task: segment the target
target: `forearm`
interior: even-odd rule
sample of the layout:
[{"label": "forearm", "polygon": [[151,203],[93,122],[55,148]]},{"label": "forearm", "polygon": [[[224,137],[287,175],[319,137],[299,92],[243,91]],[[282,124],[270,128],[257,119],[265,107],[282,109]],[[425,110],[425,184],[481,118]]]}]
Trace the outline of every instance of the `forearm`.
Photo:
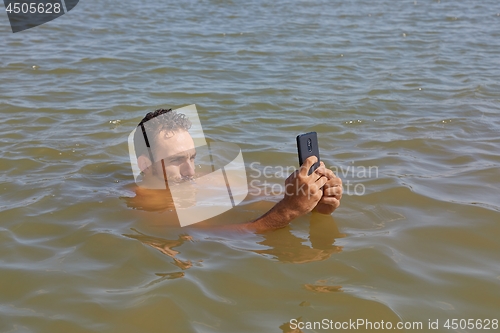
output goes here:
[{"label": "forearm", "polygon": [[282,199],[266,213],[257,219],[252,222],[246,223],[241,225],[244,229],[256,232],[262,232],[276,229],[284,227],[290,223],[294,219],[300,215],[300,213],[296,212],[285,205],[284,201]]}]

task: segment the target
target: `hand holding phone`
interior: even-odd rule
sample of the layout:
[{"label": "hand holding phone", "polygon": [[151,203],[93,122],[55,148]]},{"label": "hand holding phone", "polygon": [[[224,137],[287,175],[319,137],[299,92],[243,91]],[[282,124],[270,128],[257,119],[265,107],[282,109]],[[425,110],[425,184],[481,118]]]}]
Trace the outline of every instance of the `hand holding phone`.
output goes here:
[{"label": "hand holding phone", "polygon": [[318,147],[317,132],[308,132],[310,133],[301,134],[296,137],[298,153],[300,167],[307,158],[313,155],[317,157],[317,162],[313,164],[313,165],[309,170],[308,175],[315,171],[320,165],[319,146]]}]

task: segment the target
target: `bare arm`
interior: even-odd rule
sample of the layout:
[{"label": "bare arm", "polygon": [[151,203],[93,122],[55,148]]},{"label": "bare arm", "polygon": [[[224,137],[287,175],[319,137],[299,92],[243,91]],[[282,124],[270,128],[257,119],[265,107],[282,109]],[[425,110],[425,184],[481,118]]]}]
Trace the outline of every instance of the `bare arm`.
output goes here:
[{"label": "bare arm", "polygon": [[322,187],[327,183],[328,179],[325,175],[324,165],[317,170],[317,171],[308,176],[308,170],[318,159],[314,156],[310,156],[303,164],[300,169],[291,174],[285,181],[285,191],[284,198],[273,207],[266,213],[254,221],[240,225],[240,229],[256,232],[261,232],[281,228],[289,224],[293,219],[311,212],[316,206],[322,197],[323,193]]}]

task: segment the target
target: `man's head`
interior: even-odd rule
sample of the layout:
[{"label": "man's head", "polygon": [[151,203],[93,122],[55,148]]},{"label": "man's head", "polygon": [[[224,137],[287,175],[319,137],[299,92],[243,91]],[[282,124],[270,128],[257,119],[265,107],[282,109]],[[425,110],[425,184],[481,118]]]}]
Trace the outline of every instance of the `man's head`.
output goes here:
[{"label": "man's head", "polygon": [[138,165],[146,177],[154,177],[164,182],[166,178],[171,182],[177,182],[194,177],[194,160],[196,153],[193,139],[188,131],[191,126],[189,119],[183,114],[177,113],[169,109],[160,109],[149,113],[139,123],[134,136],[134,145],[136,153]]}]

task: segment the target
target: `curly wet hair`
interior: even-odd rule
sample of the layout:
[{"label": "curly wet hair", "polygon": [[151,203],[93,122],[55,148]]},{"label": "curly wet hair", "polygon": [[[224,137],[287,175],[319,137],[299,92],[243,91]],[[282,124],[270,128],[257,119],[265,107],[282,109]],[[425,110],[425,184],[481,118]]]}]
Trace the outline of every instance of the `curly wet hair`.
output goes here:
[{"label": "curly wet hair", "polygon": [[144,145],[138,143],[146,141],[146,145],[149,145],[151,149],[154,149],[153,145],[158,135],[164,131],[166,135],[170,135],[174,132],[181,130],[188,131],[192,124],[185,114],[175,112],[170,109],[158,109],[153,112],[149,112],[138,124],[134,137],[134,145],[137,157],[144,155],[148,156],[148,152]]}]

